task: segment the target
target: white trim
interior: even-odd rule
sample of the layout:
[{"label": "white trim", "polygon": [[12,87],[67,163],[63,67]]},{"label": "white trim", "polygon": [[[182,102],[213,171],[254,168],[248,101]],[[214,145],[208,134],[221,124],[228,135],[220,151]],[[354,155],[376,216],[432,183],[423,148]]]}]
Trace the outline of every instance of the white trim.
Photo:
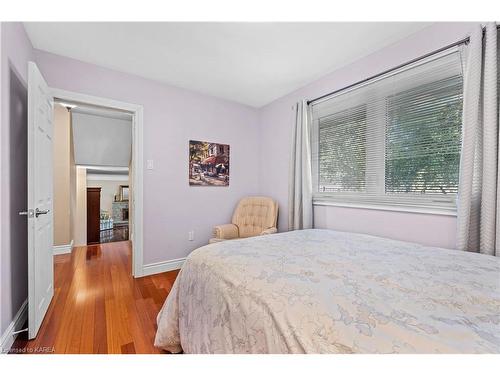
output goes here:
[{"label": "white trim", "polygon": [[61,245],[53,246],[53,255],[58,255],[71,253],[73,246],[74,241],[72,239],[70,243],[65,245]]},{"label": "white trim", "polygon": [[6,354],[11,348],[17,336],[14,332],[20,330],[24,325],[27,319],[28,311],[28,300],[26,299],[23,303],[4,333],[2,335],[0,339],[0,354]]},{"label": "white trim", "polygon": [[132,239],[133,247],[132,256],[133,268],[132,272],[135,277],[142,277],[143,267],[143,169],[144,165],[143,158],[143,107],[139,106],[136,110],[133,119],[132,151],[133,169],[132,194],[131,198],[133,221],[133,235]]},{"label": "white trim", "polygon": [[104,166],[97,166],[80,164],[76,164],[76,166],[83,167],[87,169],[96,170],[108,171],[112,171],[129,172],[129,168],[127,167]]},{"label": "white trim", "polygon": [[148,264],[143,267],[142,275],[145,276],[176,270],[181,268],[186,258],[180,258],[167,261],[159,262]]},{"label": "white trim", "polygon": [[416,207],[402,206],[380,205],[375,205],[356,203],[345,203],[326,201],[313,201],[313,206],[327,206],[342,207],[360,209],[379,210],[386,211],[401,212],[419,214],[437,215],[448,216],[457,216],[456,210],[450,210],[435,208],[428,208]]},{"label": "white trim", "polygon": [[102,174],[97,174],[87,173],[87,181],[119,181],[128,182],[129,180],[129,175],[122,175]]},{"label": "white trim", "polygon": [[133,219],[132,259],[132,273],[134,277],[141,277],[143,272],[143,167],[143,107],[140,105],[123,102],[111,99],[78,93],[55,88],[51,88],[51,93],[54,98],[75,102],[128,111],[133,114],[133,123],[132,146],[133,176],[132,187],[133,185],[132,198],[133,209],[132,211]]}]

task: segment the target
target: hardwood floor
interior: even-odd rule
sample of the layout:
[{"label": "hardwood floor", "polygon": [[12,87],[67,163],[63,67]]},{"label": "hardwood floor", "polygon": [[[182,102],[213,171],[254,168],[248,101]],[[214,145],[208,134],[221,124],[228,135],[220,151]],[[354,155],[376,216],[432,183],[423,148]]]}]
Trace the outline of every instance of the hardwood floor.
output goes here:
[{"label": "hardwood floor", "polygon": [[178,271],[174,271],[135,279],[131,276],[131,250],[129,241],[123,241],[75,248],[71,254],[59,255],[55,256],[55,286],[54,297],[36,339],[28,341],[25,333],[19,335],[11,351],[15,353],[45,352],[54,353],[160,353],[153,345],[156,328],[156,317],[174,282]]}]

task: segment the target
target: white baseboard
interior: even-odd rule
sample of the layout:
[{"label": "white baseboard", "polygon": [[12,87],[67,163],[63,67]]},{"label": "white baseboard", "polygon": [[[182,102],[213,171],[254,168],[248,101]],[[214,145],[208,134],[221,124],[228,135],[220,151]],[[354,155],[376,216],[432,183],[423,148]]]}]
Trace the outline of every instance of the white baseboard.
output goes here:
[{"label": "white baseboard", "polygon": [[2,335],[0,339],[0,354],[6,354],[11,348],[17,336],[17,334],[12,333],[21,329],[25,323],[27,319],[28,309],[27,300],[25,300],[20,308],[14,317],[13,321],[9,325],[6,330]]},{"label": "white baseboard", "polygon": [[178,258],[180,259],[175,259],[167,261],[148,264],[143,266],[142,276],[146,276],[161,273],[179,269],[181,268],[186,258]]},{"label": "white baseboard", "polygon": [[73,246],[73,239],[70,244],[64,245],[53,246],[53,255],[57,255],[71,253]]}]

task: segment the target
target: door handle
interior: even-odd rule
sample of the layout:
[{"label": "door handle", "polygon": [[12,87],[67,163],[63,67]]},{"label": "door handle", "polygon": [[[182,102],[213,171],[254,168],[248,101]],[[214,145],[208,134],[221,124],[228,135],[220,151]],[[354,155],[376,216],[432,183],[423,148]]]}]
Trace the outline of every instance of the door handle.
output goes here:
[{"label": "door handle", "polygon": [[19,215],[23,216],[27,216],[29,218],[33,218],[34,216],[34,210],[32,209],[28,209],[27,211],[23,211],[19,212]]},{"label": "door handle", "polygon": [[47,214],[51,211],[49,210],[40,210],[37,208],[36,207],[35,213],[35,217],[37,217],[44,214]]}]

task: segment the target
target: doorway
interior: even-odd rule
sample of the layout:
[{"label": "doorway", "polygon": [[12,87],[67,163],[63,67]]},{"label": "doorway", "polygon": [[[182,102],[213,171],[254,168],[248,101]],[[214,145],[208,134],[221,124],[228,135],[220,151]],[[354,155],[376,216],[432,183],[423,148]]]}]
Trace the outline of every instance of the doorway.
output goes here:
[{"label": "doorway", "polygon": [[129,200],[130,194],[129,168],[103,168],[89,167],[87,170],[87,197],[86,201],[87,205],[87,244],[99,244],[129,240],[130,236],[130,204]]},{"label": "doorway", "polygon": [[[80,120],[86,116],[93,116],[97,115],[121,121],[130,121],[131,128],[128,149],[130,156],[127,163],[123,163],[123,155],[120,150],[114,149],[114,155],[122,158],[121,164],[111,163],[103,159],[89,163],[75,161],[74,176],[72,180],[77,185],[76,190],[80,192],[70,199],[70,216],[80,212],[86,214],[70,218],[70,222],[74,222],[72,246],[80,244],[105,243],[124,240],[130,240],[132,251],[132,266],[131,273],[135,278],[143,275],[142,265],[143,261],[142,250],[143,239],[142,196],[143,163],[142,148],[142,121],[143,111],[142,106],[56,89],[51,89],[51,93],[54,100],[54,109],[62,105],[69,114],[73,114],[71,121],[75,121],[77,115]],[[100,188],[99,208],[94,207],[94,213],[98,212],[98,219],[93,215],[94,225],[93,230],[97,235],[87,241],[89,233],[87,212],[88,206],[87,201],[88,197],[87,188]],[[97,146],[103,146],[103,137],[98,137],[97,141],[89,139],[90,145],[87,149],[91,156],[97,154],[102,158],[109,153],[110,144],[105,144],[101,151],[97,150]],[[79,134],[69,134],[74,140],[80,133],[79,124],[72,122],[70,130]],[[75,150],[69,150],[75,155]],[[119,146],[119,142],[114,144]]]}]

